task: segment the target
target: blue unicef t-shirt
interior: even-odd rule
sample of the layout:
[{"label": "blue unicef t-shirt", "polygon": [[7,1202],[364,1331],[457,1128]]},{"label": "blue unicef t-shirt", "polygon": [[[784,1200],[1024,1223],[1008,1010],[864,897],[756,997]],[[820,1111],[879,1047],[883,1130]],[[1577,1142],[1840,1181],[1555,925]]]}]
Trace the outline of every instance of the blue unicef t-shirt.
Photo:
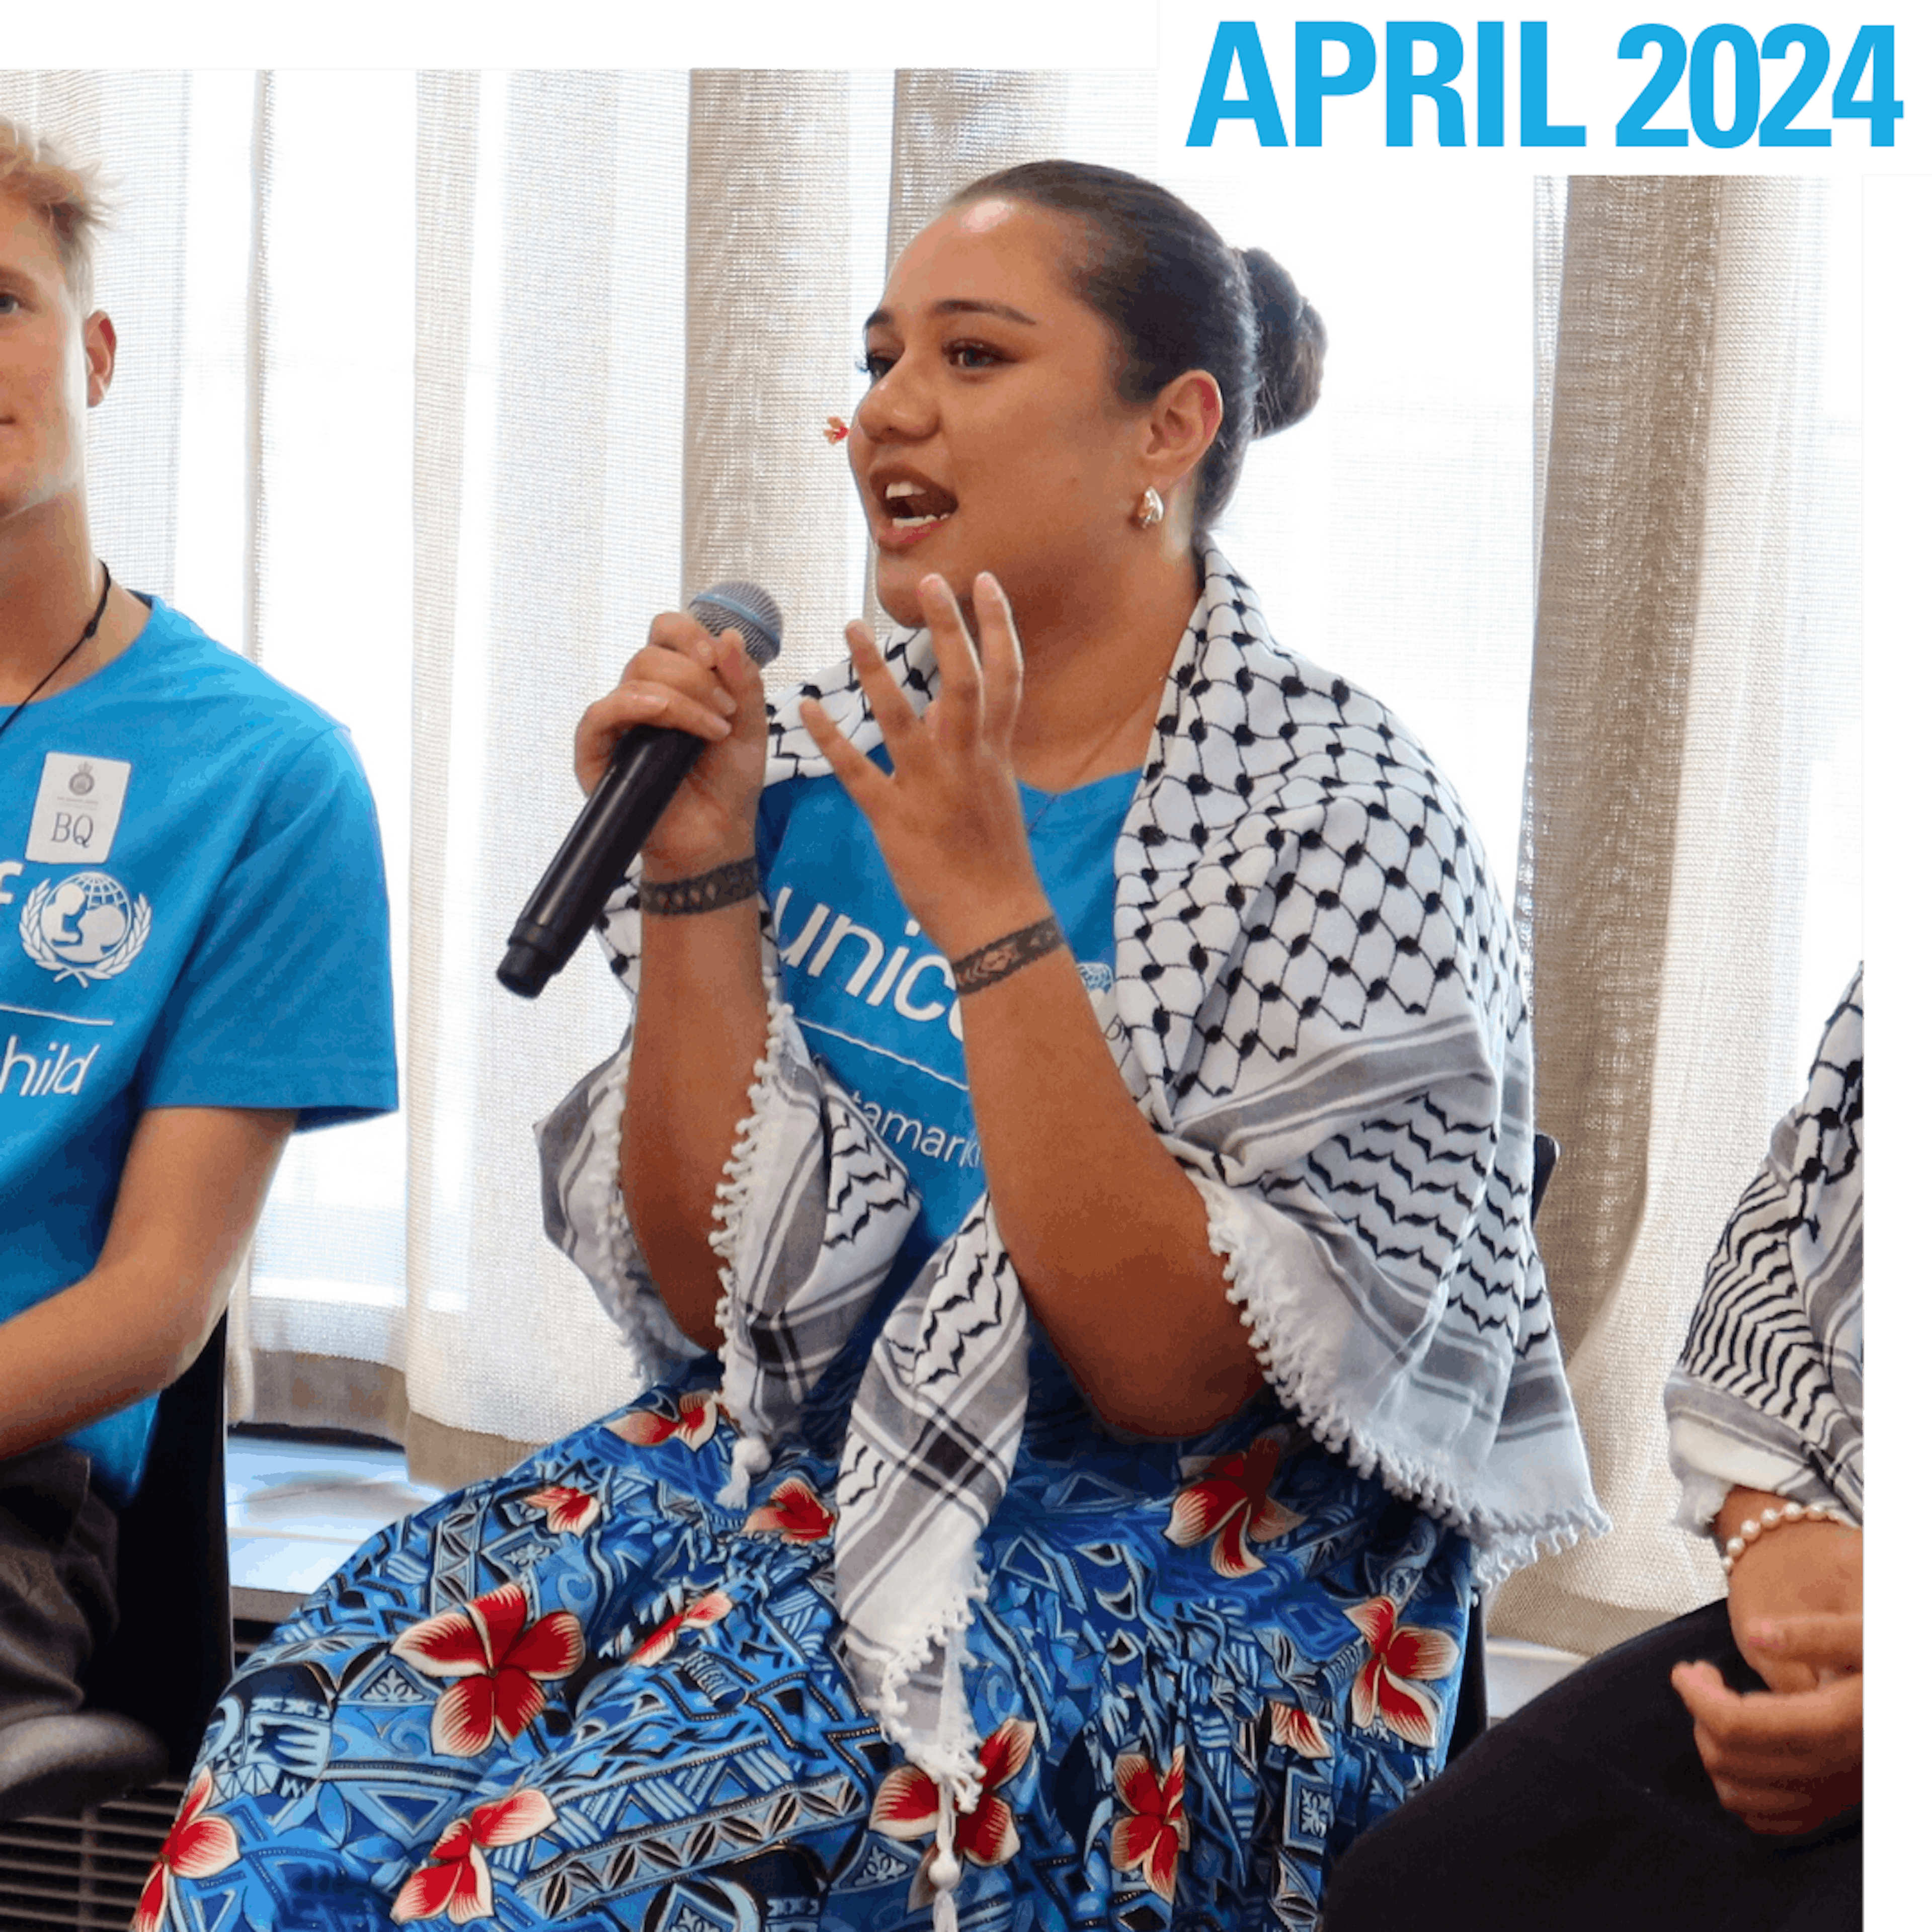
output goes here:
[{"label": "blue unicef t-shirt", "polygon": [[[965,1076],[960,1017],[947,962],[925,939],[898,897],[869,827],[835,778],[789,780],[766,790],[759,814],[759,860],[782,968],[784,991],[811,1048],[855,1100],[880,1139],[904,1165],[921,1198],[920,1216],[894,1274],[902,1282],[955,1230],[986,1186]],[[1115,846],[1138,778],[1130,771],[1060,794],[1020,788],[1036,869],[1105,1025],[1112,1022]],[[882,748],[872,755],[890,770]]]},{"label": "blue unicef t-shirt", "polygon": [[[373,805],[360,765],[340,725],[158,601],[134,643],[91,677],[23,710],[0,742],[0,1321],[37,1304],[85,1276],[100,1253],[134,1126],[147,1108],[178,1106],[296,1110],[303,1129],[394,1108],[396,1096],[386,896]],[[123,1500],[138,1480],[152,1422],[150,1400],[77,1432],[111,1498]]]}]

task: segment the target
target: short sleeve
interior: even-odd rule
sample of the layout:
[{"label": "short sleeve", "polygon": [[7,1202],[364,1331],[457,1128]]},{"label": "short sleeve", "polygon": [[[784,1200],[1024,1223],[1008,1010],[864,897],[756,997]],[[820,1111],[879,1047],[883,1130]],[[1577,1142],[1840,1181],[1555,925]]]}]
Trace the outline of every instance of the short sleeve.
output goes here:
[{"label": "short sleeve", "polygon": [[394,1109],[397,1092],[387,896],[378,830],[369,786],[345,731],[322,730],[296,750],[271,784],[216,893],[149,1043],[137,1082],[142,1107],[202,1106],[296,1109],[303,1130]]},{"label": "short sleeve", "polygon": [[1832,1503],[1863,1522],[1862,1112],[1862,970],[1828,1023],[1803,1098],[1775,1130],[1766,1160],[1738,1204],[1712,1257],[1684,1350],[1664,1390],[1672,1468],[1684,1489],[1678,1520],[1688,1529],[1706,1528],[1732,1487],[1758,1490],[1804,1503]]}]

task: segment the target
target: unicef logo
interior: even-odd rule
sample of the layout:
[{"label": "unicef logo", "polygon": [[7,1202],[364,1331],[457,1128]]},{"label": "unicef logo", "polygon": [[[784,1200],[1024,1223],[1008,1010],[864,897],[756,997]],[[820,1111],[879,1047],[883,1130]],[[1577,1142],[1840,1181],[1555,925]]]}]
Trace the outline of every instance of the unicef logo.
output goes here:
[{"label": "unicef logo", "polygon": [[20,929],[23,947],[31,958],[60,980],[72,977],[86,982],[109,980],[122,973],[142,950],[152,925],[151,907],[144,896],[131,899],[118,882],[104,872],[90,871],[74,874],[58,882],[45,880],[31,892],[23,909]]}]

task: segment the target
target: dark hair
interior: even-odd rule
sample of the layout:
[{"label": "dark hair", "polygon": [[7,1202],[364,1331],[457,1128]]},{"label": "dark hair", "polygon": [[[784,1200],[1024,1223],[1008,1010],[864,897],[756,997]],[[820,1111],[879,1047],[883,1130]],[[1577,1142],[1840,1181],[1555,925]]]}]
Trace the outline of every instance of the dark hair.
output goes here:
[{"label": "dark hair", "polygon": [[1225,406],[1222,424],[1198,468],[1196,529],[1211,526],[1230,499],[1250,439],[1284,428],[1306,414],[1318,398],[1326,334],[1319,317],[1280,265],[1263,250],[1234,251],[1198,212],[1158,184],[1118,170],[1060,159],[1020,164],[979,178],[951,198],[955,206],[990,196],[1006,196],[1077,220],[1090,244],[1087,256],[1070,265],[1076,292],[1112,326],[1123,351],[1117,388],[1124,402],[1149,400],[1172,378],[1193,368],[1208,370],[1219,382]]}]

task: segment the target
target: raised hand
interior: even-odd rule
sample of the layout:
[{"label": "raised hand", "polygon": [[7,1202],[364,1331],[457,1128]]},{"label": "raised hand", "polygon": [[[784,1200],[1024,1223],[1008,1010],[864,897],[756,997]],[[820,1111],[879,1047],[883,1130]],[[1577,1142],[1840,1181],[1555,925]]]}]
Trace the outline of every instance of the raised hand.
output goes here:
[{"label": "raised hand", "polygon": [[616,688],[588,707],[577,728],[574,750],[575,774],[586,794],[595,788],[618,739],[637,725],[664,725],[705,740],[707,747],[650,834],[644,850],[646,877],[664,879],[685,877],[750,854],[754,842],[756,811],[764,778],[766,736],[762,676],[734,628],[715,638],[688,611],[662,613],[652,621],[646,646],[631,659]]},{"label": "raised hand", "polygon": [[973,606],[980,642],[976,651],[959,607],[942,577],[930,574],[917,587],[922,614],[932,634],[940,692],[921,717],[890,676],[867,626],[856,622],[846,629],[855,668],[893,766],[889,775],[851,746],[819,704],[808,700],[800,714],[816,745],[869,824],[902,900],[938,949],[952,959],[1046,917],[1051,910],[1034,867],[1010,751],[1023,686],[1021,650],[1010,608],[997,580],[982,572],[973,584]]}]

